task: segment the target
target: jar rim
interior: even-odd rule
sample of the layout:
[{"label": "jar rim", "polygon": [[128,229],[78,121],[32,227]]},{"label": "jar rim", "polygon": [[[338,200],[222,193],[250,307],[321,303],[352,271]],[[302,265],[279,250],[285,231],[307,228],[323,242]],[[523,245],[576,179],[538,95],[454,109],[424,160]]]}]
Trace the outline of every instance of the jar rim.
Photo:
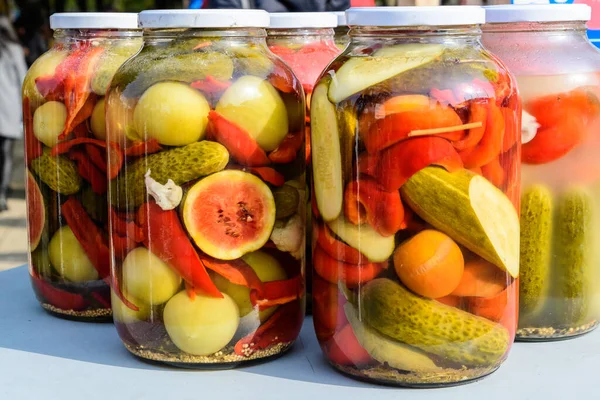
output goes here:
[{"label": "jar rim", "polygon": [[410,7],[361,7],[351,8],[346,11],[347,24],[350,26],[371,26],[394,27],[419,26],[447,26],[476,25],[485,23],[485,12],[481,6],[412,6]]},{"label": "jar rim", "polygon": [[335,28],[338,24],[338,18],[334,13],[326,12],[287,12],[283,13],[270,13],[270,29],[285,29],[308,28]]},{"label": "jar rim", "polygon": [[50,16],[50,28],[54,30],[59,29],[138,29],[138,14],[134,13],[127,13],[81,12],[76,12],[74,13],[55,13]]},{"label": "jar rim", "polygon": [[215,9],[206,9],[202,10],[190,9],[183,10],[149,10],[140,12],[138,16],[139,27],[146,29],[179,28],[268,28],[270,20],[269,13],[263,10]]},{"label": "jar rim", "polygon": [[557,22],[580,21],[589,21],[591,18],[591,7],[586,4],[549,4],[545,5],[507,5],[485,6],[486,23],[506,23],[529,22]]}]

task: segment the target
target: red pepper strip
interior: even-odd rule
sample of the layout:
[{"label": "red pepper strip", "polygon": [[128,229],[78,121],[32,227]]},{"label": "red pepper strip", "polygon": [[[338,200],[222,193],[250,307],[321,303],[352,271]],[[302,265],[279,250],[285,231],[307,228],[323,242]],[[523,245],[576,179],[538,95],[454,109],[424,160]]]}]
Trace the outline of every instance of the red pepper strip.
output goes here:
[{"label": "red pepper strip", "polygon": [[85,150],[91,162],[100,170],[106,174],[107,169],[106,158],[106,154],[100,148],[93,145],[85,145]]},{"label": "red pepper strip", "polygon": [[37,89],[44,99],[48,101],[64,101],[64,86],[62,81],[58,80],[55,75],[48,75],[35,78],[35,84]]},{"label": "red pepper strip", "polygon": [[520,125],[520,118],[516,117],[521,114],[520,110],[517,114],[513,109],[506,107],[501,108],[505,124],[505,127],[503,139],[502,153],[509,151],[517,141],[518,135],[520,135],[521,130]]},{"label": "red pepper strip", "polygon": [[264,284],[257,275],[253,268],[241,259],[228,261],[218,260],[200,252],[199,256],[201,261],[205,267],[219,274],[234,284],[243,286],[257,290],[262,293]]},{"label": "red pepper strip", "polygon": [[110,254],[105,234],[99,229],[88,215],[80,202],[74,197],[69,197],[67,201],[61,206],[63,216],[92,263],[98,272],[99,276],[103,279],[110,276]]},{"label": "red pepper strip", "polygon": [[498,157],[495,158],[489,163],[481,167],[482,174],[486,179],[499,188],[503,185],[505,177],[504,170],[501,165]]},{"label": "red pepper strip", "polygon": [[495,103],[491,103],[487,118],[485,133],[480,142],[472,149],[461,152],[460,156],[466,168],[480,167],[489,163],[499,154],[502,148],[505,127],[503,115],[500,109]]},{"label": "red pepper strip", "polygon": [[382,190],[374,180],[365,178],[349,182],[345,188],[344,199],[344,213],[348,221],[356,225],[367,223],[373,227],[379,234],[386,237],[391,236],[400,230],[406,228],[404,217],[404,207],[400,197],[400,193],[396,190],[389,192]]},{"label": "red pepper strip", "polygon": [[91,292],[91,296],[102,306],[107,309],[110,309],[111,307],[110,301],[109,301],[103,297],[100,293],[96,292]]},{"label": "red pepper strip", "polygon": [[299,275],[291,279],[266,282],[263,284],[264,288],[261,292],[255,289],[251,290],[250,295],[251,302],[254,307],[258,306],[261,311],[267,308],[274,306],[286,304],[302,297],[303,293],[303,288],[302,277]]},{"label": "red pepper strip", "polygon": [[483,126],[476,128],[471,128],[463,139],[453,142],[453,146],[459,151],[467,150],[476,146],[481,140],[485,132],[486,128],[487,117],[489,112],[489,99],[485,99],[481,101],[473,101],[470,108],[469,123],[481,122]]},{"label": "red pepper strip", "polygon": [[65,99],[65,105],[67,109],[67,117],[63,133],[59,136],[59,140],[64,140],[76,124],[75,119],[87,101],[91,93],[90,89],[91,80],[97,64],[104,50],[102,47],[93,47],[88,50],[84,48],[73,53],[74,57],[76,52],[79,59],[76,68],[70,69],[64,80]]},{"label": "red pepper strip", "polygon": [[356,249],[335,238],[326,225],[322,224],[315,224],[313,226],[313,236],[316,240],[317,244],[328,254],[334,259],[357,265],[369,263],[369,260]]},{"label": "red pepper strip", "polygon": [[296,78],[290,71],[286,70],[280,65],[276,63],[275,70],[271,72],[267,78],[271,85],[281,92],[286,93],[294,93]]},{"label": "red pepper strip", "polygon": [[358,171],[358,175],[362,175],[362,174],[373,177],[376,175],[379,159],[377,154],[370,154],[367,152],[362,152],[358,157],[358,162],[357,167]]},{"label": "red pepper strip", "polygon": [[163,149],[157,140],[153,138],[146,141],[137,142],[132,145],[125,150],[124,154],[128,157],[136,157],[143,156],[155,153]]},{"label": "red pepper strip", "polygon": [[138,220],[144,235],[144,244],[149,250],[163,261],[168,264],[187,282],[196,289],[202,290],[212,297],[223,298],[221,293],[212,281],[180,222],[177,212],[173,210],[163,211],[155,202],[147,202],[140,207],[138,213]]},{"label": "red pepper strip", "polygon": [[128,221],[117,214],[117,213],[111,206],[110,211],[111,223],[112,231],[121,236],[124,236],[131,239],[136,243],[142,243],[144,240],[144,234],[142,229],[133,221]]},{"label": "red pepper strip", "polygon": [[205,41],[200,43],[193,48],[193,50],[197,50],[208,47],[212,45],[212,41]]},{"label": "red pepper strip", "polygon": [[90,133],[86,123],[85,122],[76,126],[73,130],[73,134],[74,138],[84,138],[88,137]]},{"label": "red pepper strip", "polygon": [[35,271],[33,271],[31,276],[33,285],[36,290],[43,299],[46,302],[61,310],[70,310],[79,311],[85,309],[88,304],[82,295],[68,292],[54,287],[51,283],[46,281],[39,277]]},{"label": "red pepper strip", "polygon": [[69,152],[69,150],[75,146],[83,144],[90,144],[95,145],[102,148],[106,148],[106,142],[102,140],[85,137],[76,138],[56,144],[51,151],[51,156],[55,156]]},{"label": "red pepper strip", "polygon": [[76,127],[84,122],[91,117],[94,107],[96,103],[97,97],[95,94],[91,94],[86,101],[74,119],[73,118],[72,126]]},{"label": "red pepper strip", "polygon": [[93,164],[83,151],[78,150],[74,150],[70,152],[71,159],[76,160],[78,165],[78,171],[81,176],[90,183],[94,193],[101,195],[106,193],[108,189],[106,174]]},{"label": "red pepper strip", "polygon": [[191,83],[190,86],[193,88],[209,94],[213,94],[220,93],[224,91],[233,84],[231,81],[222,81],[218,80],[209,74],[205,79],[196,81]]},{"label": "red pepper strip", "polygon": [[313,252],[313,265],[316,273],[325,280],[336,285],[341,279],[349,288],[353,288],[359,285],[367,282],[377,277],[383,270],[387,268],[387,262],[377,263],[369,263],[358,265],[346,263],[335,259],[327,254],[320,246],[316,246]]},{"label": "red pepper strip", "polygon": [[302,324],[302,314],[300,306],[297,302],[292,302],[278,308],[272,316],[255,331],[241,339],[237,342],[234,348],[235,353],[242,356],[250,356],[256,351],[262,350],[279,343],[285,343],[294,341],[297,337],[300,331]]},{"label": "red pepper strip", "polygon": [[119,174],[124,162],[124,158],[123,153],[118,144],[114,142],[110,142],[107,148],[108,152],[107,158],[108,157],[107,171],[109,180],[115,179]]},{"label": "red pepper strip", "polygon": [[122,236],[115,232],[113,232],[111,236],[112,240],[112,246],[115,258],[120,261],[124,260],[128,253],[137,247],[136,241],[132,238],[128,236]]},{"label": "red pepper strip", "polygon": [[242,128],[226,119],[218,113],[214,111],[210,111],[208,117],[212,125],[211,129],[209,129],[209,140],[213,139],[226,147],[233,159],[241,164],[249,166],[261,166],[268,165],[270,161],[263,150],[252,136]]},{"label": "red pepper strip", "polygon": [[39,157],[43,154],[43,148],[41,143],[34,134],[33,125],[33,115],[30,106],[30,101],[28,97],[24,97],[23,102],[23,115],[24,125],[25,147],[25,155],[26,165],[29,166],[31,161]]},{"label": "red pepper strip", "polygon": [[279,187],[284,185],[285,179],[283,175],[278,172],[274,169],[269,167],[251,167],[250,172],[256,175],[266,182],[274,186]]},{"label": "red pepper strip", "polygon": [[274,163],[279,164],[284,164],[292,162],[296,158],[298,151],[302,146],[304,138],[301,133],[297,132],[298,133],[290,133],[286,135],[286,136],[276,149],[271,152],[268,156],[270,160]]}]

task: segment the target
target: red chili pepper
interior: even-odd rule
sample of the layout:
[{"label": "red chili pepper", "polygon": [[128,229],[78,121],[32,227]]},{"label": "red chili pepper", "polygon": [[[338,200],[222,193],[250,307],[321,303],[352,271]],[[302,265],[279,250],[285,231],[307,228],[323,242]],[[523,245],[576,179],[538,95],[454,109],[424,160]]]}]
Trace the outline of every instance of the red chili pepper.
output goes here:
[{"label": "red chili pepper", "polygon": [[55,307],[62,310],[72,310],[77,311],[84,310],[88,305],[88,304],[82,295],[68,292],[54,287],[51,283],[46,281],[39,277],[34,270],[31,275],[34,287],[44,300]]},{"label": "red chili pepper", "polygon": [[123,164],[123,155],[117,143],[111,142],[108,147],[105,141],[86,137],[77,137],[73,139],[59,143],[52,148],[51,153],[54,156],[68,152],[75,146],[84,144],[87,145],[94,145],[101,148],[110,150],[110,154],[108,158],[110,163],[107,166],[108,178],[112,180],[118,175]]},{"label": "red chili pepper", "polygon": [[113,232],[111,236],[112,242],[112,246],[115,258],[120,261],[124,260],[128,253],[137,247],[136,241],[132,238],[128,236],[122,236],[115,232]]},{"label": "red chili pepper", "polygon": [[106,174],[107,169],[106,158],[106,154],[99,147],[92,145],[85,145],[85,150],[91,162],[100,170]]},{"label": "red chili pepper", "polygon": [[202,290],[212,297],[223,298],[221,293],[211,280],[205,268],[182,226],[176,211],[172,210],[164,211],[155,202],[147,202],[140,207],[138,213],[138,222],[142,228],[145,239],[144,244],[150,251],[178,272],[183,279],[195,288]]},{"label": "red chili pepper", "polygon": [[106,175],[97,167],[96,167],[84,152],[80,150],[73,149],[69,154],[71,159],[77,161],[78,171],[82,178],[89,182],[94,192],[101,195],[107,193],[108,185]]},{"label": "red chili pepper", "polygon": [[279,164],[284,164],[292,162],[296,157],[298,152],[302,146],[304,138],[302,134],[297,132],[298,133],[291,133],[287,134],[283,141],[279,145],[279,146],[268,155],[269,159],[274,163]]},{"label": "red chili pepper", "polygon": [[283,175],[278,172],[274,169],[269,167],[251,167],[250,170],[251,173],[260,177],[264,181],[274,186],[279,187],[284,185],[285,179]]},{"label": "red chili pepper", "polygon": [[377,263],[368,263],[359,265],[351,264],[336,260],[327,254],[324,250],[317,246],[313,252],[313,265],[316,273],[325,280],[336,285],[339,280],[343,281],[348,287],[352,288],[376,278],[387,266],[387,262]]},{"label": "red chili pepper", "polygon": [[110,209],[111,223],[112,230],[117,234],[131,239],[136,243],[140,243],[144,241],[144,233],[141,227],[138,226],[135,221],[129,221],[123,218],[111,207]]},{"label": "red chili pepper", "polygon": [[90,136],[90,132],[86,122],[84,122],[76,126],[73,130],[73,134],[74,138],[85,138]]},{"label": "red chili pepper", "polygon": [[192,88],[197,89],[208,94],[213,94],[220,93],[224,91],[233,84],[231,81],[222,81],[218,80],[209,74],[205,79],[193,82],[190,85]]},{"label": "red chili pepper", "polygon": [[69,197],[67,201],[61,206],[62,213],[68,225],[86,253],[89,259],[98,272],[99,276],[103,279],[110,276],[110,254],[105,234],[100,230],[88,215],[81,203],[74,197]]},{"label": "red chili pepper", "polygon": [[30,106],[30,101],[28,97],[24,97],[23,102],[23,115],[24,125],[25,147],[25,155],[26,165],[30,165],[31,161],[39,157],[43,154],[43,148],[41,143],[34,134],[33,127],[33,115]]},{"label": "red chili pepper", "polygon": [[55,156],[69,152],[69,150],[75,146],[83,144],[91,144],[102,148],[106,148],[106,142],[102,140],[85,137],[79,137],[77,138],[61,142],[52,147],[51,154],[53,156]]},{"label": "red chili pepper", "polygon": [[229,261],[218,260],[200,252],[199,256],[201,261],[205,267],[217,273],[225,278],[234,284],[243,286],[263,292],[263,283],[252,268],[244,261],[242,259],[238,259]]},{"label": "red chili pepper", "polygon": [[153,138],[146,141],[137,142],[126,148],[124,154],[128,157],[136,157],[143,156],[155,153],[163,149],[157,140]]},{"label": "red chili pepper", "polygon": [[249,166],[261,166],[268,165],[270,162],[264,151],[250,134],[242,128],[226,119],[218,113],[214,111],[210,111],[208,117],[212,125],[209,131],[208,140],[215,140],[226,147],[233,159],[241,164]]},{"label": "red chili pepper", "polygon": [[58,80],[55,75],[48,75],[46,76],[37,77],[35,80],[36,87],[40,94],[48,101],[64,101],[64,86],[62,80]]},{"label": "red chili pepper", "polygon": [[301,276],[299,275],[291,279],[267,282],[263,283],[263,290],[252,289],[250,293],[250,297],[253,307],[258,306],[260,311],[270,307],[289,303],[302,297],[303,291],[303,285]]},{"label": "red chili pepper", "polygon": [[290,342],[296,339],[300,331],[302,324],[302,314],[300,306],[297,302],[292,302],[278,308],[272,316],[255,331],[241,339],[237,342],[234,348],[235,353],[239,355],[248,357],[255,352],[269,347],[278,343],[285,343]]},{"label": "red chili pepper", "polygon": [[[84,47],[72,53],[72,57],[77,59],[76,64],[72,68],[67,70],[64,80],[64,88],[65,94],[64,99],[67,110],[67,117],[64,131],[59,137],[60,140],[64,139],[72,130],[75,125],[76,127],[75,119],[87,101],[91,93],[90,88],[91,81],[98,62],[104,50],[102,47],[92,47],[88,50],[86,45]],[[64,61],[57,69],[64,64]],[[59,72],[64,70],[62,68]]]},{"label": "red chili pepper", "polygon": [[97,97],[95,94],[91,94],[73,120],[72,124],[73,128],[87,121],[91,117],[94,107],[96,103]]}]

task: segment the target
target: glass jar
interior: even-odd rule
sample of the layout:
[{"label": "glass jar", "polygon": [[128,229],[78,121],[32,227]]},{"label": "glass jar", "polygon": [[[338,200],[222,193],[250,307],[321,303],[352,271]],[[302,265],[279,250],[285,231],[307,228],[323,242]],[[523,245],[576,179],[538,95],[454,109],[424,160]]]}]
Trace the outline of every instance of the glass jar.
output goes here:
[{"label": "glass jar", "polygon": [[123,167],[109,186],[113,271],[115,280],[113,306],[116,327],[128,351],[142,358],[186,367],[225,368],[278,356],[291,347],[300,331],[304,313],[305,202],[305,170],[304,137],[302,128],[305,116],[301,85],[287,66],[267,49],[265,28],[270,23],[266,11],[197,10],[143,11],[138,17],[144,32],[144,48],[118,71],[109,90],[107,108],[109,141],[125,149]]},{"label": "glass jar", "polygon": [[[337,24],[337,19],[334,13],[325,13],[308,12],[304,13],[272,13],[270,17],[270,28],[268,32],[267,42],[270,50],[284,60],[292,69],[302,84],[306,98],[306,117],[305,130],[308,145],[310,142],[310,98],[315,84],[321,73],[327,66],[341,51],[335,46],[333,29]],[[307,312],[312,313],[312,303],[311,250],[307,249],[306,260],[307,264]],[[310,240],[311,225],[310,214],[310,207],[307,207],[307,240]],[[310,158],[310,148],[306,148],[307,164]],[[308,205],[310,202],[310,190],[308,190],[309,196],[305,199]],[[308,182],[309,188],[312,183]]]},{"label": "glass jar", "polygon": [[553,5],[547,6],[489,7],[486,11],[489,23],[484,27],[484,45],[499,56],[515,75],[523,101],[522,124],[522,139],[521,253],[520,305],[517,338],[523,340],[551,340],[579,335],[594,329],[598,323],[598,270],[600,259],[595,249],[600,222],[595,215],[600,206],[600,162],[597,157],[600,150],[600,55],[587,39],[585,21],[590,20],[590,8],[586,5]]},{"label": "glass jar", "polygon": [[30,265],[30,273],[34,290],[43,308],[55,315],[71,319],[97,321],[111,319],[109,279],[110,275],[107,200],[107,175],[112,169],[106,162],[105,105],[104,96],[114,73],[123,62],[138,51],[141,46],[141,31],[137,31],[137,14],[111,13],[63,13],[51,15],[50,24],[54,32],[54,46],[31,66],[23,85],[23,108],[27,172],[27,195]]},{"label": "glass jar", "polygon": [[334,29],[335,33],[335,42],[340,50],[344,50],[350,41],[348,34],[349,30],[346,20],[346,16],[345,12],[335,12],[338,19],[337,27]]},{"label": "glass jar", "polygon": [[350,9],[347,13],[351,43],[323,74],[312,95],[311,139],[313,182],[313,311],[315,327],[321,347],[332,366],[347,374],[373,382],[416,387],[460,384],[485,376],[498,368],[508,354],[516,329],[517,289],[519,266],[519,152],[518,119],[520,103],[513,79],[507,69],[480,45],[480,25],[484,20],[484,10],[478,7],[398,7]]}]

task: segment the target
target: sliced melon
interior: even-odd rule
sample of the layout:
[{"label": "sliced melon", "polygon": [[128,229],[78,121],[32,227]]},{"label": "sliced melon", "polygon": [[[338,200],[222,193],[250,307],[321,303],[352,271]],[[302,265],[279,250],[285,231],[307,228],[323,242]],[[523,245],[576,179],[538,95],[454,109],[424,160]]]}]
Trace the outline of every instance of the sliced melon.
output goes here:
[{"label": "sliced melon", "polygon": [[394,236],[385,237],[376,232],[369,224],[355,225],[347,221],[344,216],[340,216],[339,218],[328,223],[329,228],[343,241],[350,246],[358,250],[368,258],[372,262],[380,262],[387,261],[392,254],[395,246]]},{"label": "sliced melon", "polygon": [[401,370],[421,372],[435,372],[441,370],[427,355],[418,350],[407,345],[390,339],[382,335],[364,323],[359,320],[357,311],[351,303],[345,303],[344,310],[347,318],[351,325],[355,335],[359,343],[369,354],[374,359],[382,363],[386,363],[390,366]]},{"label": "sliced melon", "polygon": [[333,75],[332,82],[329,89],[329,98],[333,103],[337,103],[371,86],[391,78],[399,74],[430,62],[443,52],[445,46],[438,44],[404,44],[383,48],[366,57],[356,57],[349,60]]},{"label": "sliced melon", "polygon": [[325,221],[331,221],[336,219],[342,211],[343,193],[342,167],[340,145],[340,136],[335,106],[331,104],[327,96],[328,86],[328,80],[320,83],[313,92],[311,108],[311,144],[314,187],[318,210]]}]

